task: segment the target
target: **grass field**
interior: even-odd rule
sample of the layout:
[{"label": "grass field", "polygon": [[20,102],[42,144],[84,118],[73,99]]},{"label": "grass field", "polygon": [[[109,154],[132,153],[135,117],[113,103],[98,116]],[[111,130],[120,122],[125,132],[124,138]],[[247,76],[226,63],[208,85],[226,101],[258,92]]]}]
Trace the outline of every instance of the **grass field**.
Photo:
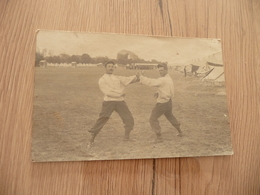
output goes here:
[{"label": "grass field", "polygon": [[[155,104],[155,100],[152,95],[157,90],[137,83],[130,85],[126,88],[127,95],[125,100],[135,120],[135,127],[130,136],[137,140],[134,142],[123,142],[124,131],[123,124],[117,113],[113,113],[109,121],[95,139],[95,144],[92,148],[88,148],[87,146],[90,135],[88,131],[93,125],[98,117],[103,99],[103,95],[98,87],[98,80],[104,73],[104,69],[99,67],[82,67],[78,68],[64,67],[48,68],[36,68],[35,75],[35,92],[33,118],[33,130],[32,157],[33,161],[75,161],[86,160],[148,158],[186,157],[193,156],[230,155],[232,152],[228,119],[228,114],[226,96],[220,95],[215,95],[218,91],[223,91],[223,87],[210,85],[207,84],[194,77],[185,77],[180,73],[170,69],[169,73],[173,78],[175,85],[175,97],[173,101],[173,113],[180,122],[184,135],[183,137],[175,136],[177,132],[163,116],[159,119],[162,129],[162,134],[164,141],[156,144],[152,143],[155,137],[154,133],[150,130],[149,119],[151,111]],[[137,70],[126,70],[122,68],[117,68],[114,74],[129,76],[135,74]],[[148,70],[145,74],[149,77],[157,78],[159,75],[157,70]]]}]

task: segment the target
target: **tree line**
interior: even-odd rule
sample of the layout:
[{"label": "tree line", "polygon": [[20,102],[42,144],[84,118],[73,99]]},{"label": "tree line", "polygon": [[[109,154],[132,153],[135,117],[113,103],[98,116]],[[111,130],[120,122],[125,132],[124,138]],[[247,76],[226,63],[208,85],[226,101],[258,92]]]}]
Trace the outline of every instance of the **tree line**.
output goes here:
[{"label": "tree line", "polygon": [[102,63],[109,60],[113,60],[105,56],[105,57],[100,56],[92,58],[87,54],[85,53],[81,55],[74,55],[62,54],[58,55],[44,56],[44,54],[39,52],[36,52],[35,66],[38,66],[40,61],[42,60],[46,60],[49,63],[57,64],[64,63],[68,63],[66,64],[73,62],[85,64],[95,64]]},{"label": "tree line", "polygon": [[161,63],[160,61],[154,60],[155,59],[149,61],[142,59],[138,58],[134,59],[129,59],[125,56],[121,56],[119,55],[118,54],[117,59],[111,59],[106,56],[91,57],[90,55],[85,53],[81,55],[70,55],[66,54],[54,55],[50,55],[46,56],[44,52],[38,52],[37,50],[36,55],[35,62],[35,66],[39,66],[39,62],[42,60],[46,60],[49,63],[57,64],[66,63],[68,64],[72,62],[80,63],[85,64],[95,64],[104,63],[107,61],[111,60],[115,62],[117,64],[124,65],[136,63]]}]

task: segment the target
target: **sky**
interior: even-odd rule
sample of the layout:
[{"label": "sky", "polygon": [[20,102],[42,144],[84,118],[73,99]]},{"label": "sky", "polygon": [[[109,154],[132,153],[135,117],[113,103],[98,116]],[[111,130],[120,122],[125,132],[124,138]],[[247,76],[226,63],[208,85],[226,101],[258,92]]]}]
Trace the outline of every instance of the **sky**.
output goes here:
[{"label": "sky", "polygon": [[71,55],[81,55],[85,53],[89,54],[92,58],[99,56],[106,56],[112,59],[116,59],[118,52],[123,49],[128,50],[136,54],[140,58],[147,60],[151,60],[154,59],[160,61],[167,62],[170,64],[183,64],[194,60],[206,58],[208,56],[221,51],[221,43],[219,39],[193,38],[170,37],[152,36],[129,35],[105,33],[72,32],[64,31],[53,31],[41,30],[37,32],[36,45],[37,51],[42,51],[43,49],[47,49],[47,55],[50,50],[53,55],[58,55],[64,53]]}]

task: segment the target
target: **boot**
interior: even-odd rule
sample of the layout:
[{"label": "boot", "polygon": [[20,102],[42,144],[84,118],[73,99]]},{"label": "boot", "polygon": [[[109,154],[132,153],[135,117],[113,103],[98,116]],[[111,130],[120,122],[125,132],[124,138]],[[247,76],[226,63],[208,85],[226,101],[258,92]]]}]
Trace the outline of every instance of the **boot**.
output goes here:
[{"label": "boot", "polygon": [[178,132],[177,136],[181,136],[179,137],[183,136],[182,130],[180,129],[180,125],[174,127],[176,128]]},{"label": "boot", "polygon": [[89,141],[89,145],[88,146],[89,148],[93,146],[94,142],[94,140],[97,134],[93,133],[91,133],[91,137]]},{"label": "boot", "polygon": [[163,142],[163,140],[161,134],[158,134],[155,139],[153,143],[159,143]]},{"label": "boot", "polygon": [[130,139],[130,131],[125,131],[125,132],[124,136],[123,141],[137,141],[134,139]]},{"label": "boot", "polygon": [[124,136],[123,141],[129,141],[130,139],[130,132],[128,132],[126,131]]}]

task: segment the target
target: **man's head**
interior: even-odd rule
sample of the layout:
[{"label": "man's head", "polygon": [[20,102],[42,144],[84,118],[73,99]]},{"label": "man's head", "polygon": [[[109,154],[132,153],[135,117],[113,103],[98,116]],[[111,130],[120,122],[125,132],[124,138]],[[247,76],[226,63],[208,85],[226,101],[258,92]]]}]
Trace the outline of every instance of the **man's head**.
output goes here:
[{"label": "man's head", "polygon": [[160,76],[163,77],[168,73],[168,69],[167,64],[161,63],[163,64],[158,64],[158,67],[157,65],[159,72]]},{"label": "man's head", "polygon": [[110,61],[106,62],[104,66],[105,66],[106,73],[109,74],[113,74],[115,67],[115,65],[113,61]]}]

